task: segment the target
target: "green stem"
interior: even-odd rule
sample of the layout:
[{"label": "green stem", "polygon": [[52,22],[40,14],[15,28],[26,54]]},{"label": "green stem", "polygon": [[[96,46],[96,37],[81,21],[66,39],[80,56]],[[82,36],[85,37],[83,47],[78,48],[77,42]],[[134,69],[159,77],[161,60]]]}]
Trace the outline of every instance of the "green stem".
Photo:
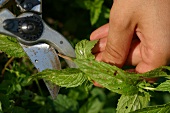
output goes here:
[{"label": "green stem", "polygon": [[35,79],[35,81],[37,85],[39,91],[41,95],[42,96],[43,96],[43,92],[42,92],[41,88],[37,79]]},{"label": "green stem", "polygon": [[156,90],[156,88],[148,87],[141,87],[144,89],[154,91]]}]

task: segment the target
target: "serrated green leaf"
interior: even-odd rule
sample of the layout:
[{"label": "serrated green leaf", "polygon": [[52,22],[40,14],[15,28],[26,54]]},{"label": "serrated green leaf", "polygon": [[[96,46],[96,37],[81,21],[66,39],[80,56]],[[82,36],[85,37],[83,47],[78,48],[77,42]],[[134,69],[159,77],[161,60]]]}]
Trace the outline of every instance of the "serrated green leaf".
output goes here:
[{"label": "serrated green leaf", "polygon": [[20,57],[18,58],[25,56],[26,56],[26,55],[22,48],[19,44],[15,38],[9,37],[2,35],[0,35],[0,51],[5,52],[7,55],[15,57]]},{"label": "serrated green leaf", "polygon": [[137,110],[133,112],[130,113],[170,113],[170,103],[169,103],[167,104],[156,106],[147,107],[139,110]]},{"label": "serrated green leaf", "polygon": [[83,72],[76,68],[66,68],[68,69],[58,70],[50,70],[50,69],[42,71],[43,72],[40,72],[37,74],[31,77],[35,78],[38,78],[47,80],[53,83],[62,87],[76,87],[82,84],[86,79]]},{"label": "serrated green leaf", "polygon": [[157,91],[166,91],[170,92],[170,80],[166,80],[166,81],[162,83],[157,87],[156,88]]},{"label": "serrated green leaf", "polygon": [[163,77],[165,77],[169,76],[170,72],[170,67],[168,66],[163,66],[158,68],[145,73],[140,74],[136,74],[136,76],[139,76],[149,78]]},{"label": "serrated green leaf", "polygon": [[91,50],[97,42],[97,40],[93,41],[85,40],[84,40],[80,41],[80,42],[76,44],[75,48],[76,58],[79,59],[95,59],[95,57],[91,52]]},{"label": "serrated green leaf", "polygon": [[84,72],[86,76],[92,80],[96,81],[104,87],[114,92],[121,94],[134,94],[138,92],[138,87],[136,86],[137,82],[137,78],[133,78],[133,76],[130,78],[127,72],[124,71],[115,66],[112,66],[108,64],[103,62],[99,62],[94,60],[82,59],[74,59],[75,63],[79,66],[80,70]]},{"label": "serrated green leaf", "polygon": [[150,95],[146,93],[145,94],[143,93],[139,93],[141,94],[129,95],[122,95],[120,99],[119,100],[117,109],[117,113],[129,113],[131,111],[135,111],[135,110],[143,108],[147,106],[150,99]]}]

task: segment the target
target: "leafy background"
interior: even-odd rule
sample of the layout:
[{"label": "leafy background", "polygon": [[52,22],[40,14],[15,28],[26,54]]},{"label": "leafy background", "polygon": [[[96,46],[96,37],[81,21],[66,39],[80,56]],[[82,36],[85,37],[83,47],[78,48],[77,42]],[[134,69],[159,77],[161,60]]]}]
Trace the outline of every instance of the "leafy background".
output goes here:
[{"label": "leafy background", "polygon": [[[0,52],[0,70],[1,74],[0,79],[0,113],[115,113],[116,111],[118,100],[121,96],[119,94],[111,92],[104,88],[99,88],[95,87],[91,84],[86,83],[81,86],[74,88],[61,88],[60,92],[56,100],[52,100],[46,87],[42,80],[29,81],[28,77],[38,72],[31,63],[27,57],[21,50],[15,39],[1,35],[0,46],[0,50],[2,50],[6,53]],[[108,22],[109,12],[113,2],[112,0],[43,0],[43,18],[46,22],[50,26],[65,36],[70,42],[74,47],[77,42],[83,39],[89,39],[90,33],[97,28],[102,25]],[[151,92],[152,94],[150,105],[161,105],[170,102],[170,97],[169,93],[161,92]],[[11,53],[15,50],[15,54]],[[89,86],[84,88],[84,85]]]}]

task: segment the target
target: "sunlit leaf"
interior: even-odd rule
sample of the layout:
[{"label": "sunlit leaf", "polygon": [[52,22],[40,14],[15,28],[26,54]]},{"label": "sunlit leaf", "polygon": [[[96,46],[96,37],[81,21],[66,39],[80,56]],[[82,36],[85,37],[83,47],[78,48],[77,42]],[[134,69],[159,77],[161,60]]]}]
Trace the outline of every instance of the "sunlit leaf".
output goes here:
[{"label": "sunlit leaf", "polygon": [[147,107],[136,111],[130,113],[170,113],[170,103],[169,103],[167,104],[156,106]]},{"label": "sunlit leaf", "polygon": [[22,48],[19,44],[15,38],[9,37],[2,35],[0,35],[0,51],[5,52],[7,55],[15,57],[20,57],[18,58],[25,56],[26,56],[26,55]]},{"label": "sunlit leaf", "polygon": [[76,44],[75,48],[76,58],[79,59],[95,59],[94,55],[91,53],[91,50],[97,42],[97,40],[93,41],[84,40],[80,41],[80,42]]},{"label": "sunlit leaf", "polygon": [[156,90],[161,91],[166,91],[170,92],[170,80],[168,80],[162,83],[157,87],[156,86]]},{"label": "sunlit leaf", "polygon": [[33,79],[35,76],[35,78],[39,78],[47,80],[53,83],[62,87],[76,87],[82,84],[86,79],[83,73],[79,69],[73,68],[67,68],[69,69],[57,70],[46,70],[39,73],[34,76],[33,75]]},{"label": "sunlit leaf", "polygon": [[120,99],[119,100],[117,109],[117,113],[129,113],[131,111],[135,111],[135,110],[143,108],[147,106],[150,99],[150,95],[148,94],[143,94],[139,93],[141,94],[129,95],[122,95]]},{"label": "sunlit leaf", "polygon": [[96,81],[104,87],[114,92],[121,94],[134,94],[138,92],[138,87],[136,85],[137,78],[135,79],[134,80],[133,75],[130,79],[127,72],[124,71],[115,66],[112,66],[108,64],[103,62],[99,62],[94,60],[86,60],[88,59],[82,60],[76,59],[75,61],[78,66],[79,66],[80,70],[84,72],[86,76],[92,80]]},{"label": "sunlit leaf", "polygon": [[139,76],[149,78],[163,77],[166,77],[170,75],[170,67],[168,66],[163,66],[158,68],[157,68],[148,72],[140,74],[136,74],[136,76]]}]

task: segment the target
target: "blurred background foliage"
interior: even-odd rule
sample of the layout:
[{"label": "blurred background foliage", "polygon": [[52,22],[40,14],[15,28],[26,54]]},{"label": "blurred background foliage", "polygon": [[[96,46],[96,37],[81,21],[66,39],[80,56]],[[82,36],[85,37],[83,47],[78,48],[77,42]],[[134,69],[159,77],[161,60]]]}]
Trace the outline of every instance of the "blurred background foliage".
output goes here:
[{"label": "blurred background foliage", "polygon": [[[91,83],[88,87],[84,87],[85,83],[81,86],[74,88],[61,88],[61,89],[57,98],[58,99],[52,100],[48,91],[43,81],[41,80],[29,81],[28,77],[37,72],[37,71],[31,63],[27,57],[17,58],[11,57],[2,52],[0,54],[0,73],[1,71],[0,80],[0,113],[115,113],[118,100],[120,95],[111,92],[106,89],[94,87]],[[83,39],[89,39],[91,32],[100,26],[108,22],[110,9],[114,0],[43,0],[43,18],[46,23],[54,29],[58,31],[68,39],[73,46],[79,41]],[[166,93],[153,93],[154,96],[151,99],[151,105],[160,104],[166,103],[170,101],[170,95]]]},{"label": "blurred background foliage", "polygon": [[51,0],[44,0],[43,5],[43,17],[46,22],[52,27],[56,30],[60,32],[62,34],[73,44],[74,44],[81,40],[86,38],[89,39],[90,34],[93,30],[102,25],[108,22],[109,15],[110,9],[112,5],[113,1],[111,0],[70,0],[72,1],[66,0],[59,0],[55,1]]}]

